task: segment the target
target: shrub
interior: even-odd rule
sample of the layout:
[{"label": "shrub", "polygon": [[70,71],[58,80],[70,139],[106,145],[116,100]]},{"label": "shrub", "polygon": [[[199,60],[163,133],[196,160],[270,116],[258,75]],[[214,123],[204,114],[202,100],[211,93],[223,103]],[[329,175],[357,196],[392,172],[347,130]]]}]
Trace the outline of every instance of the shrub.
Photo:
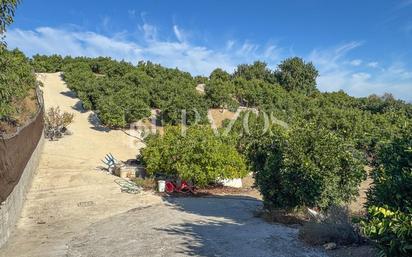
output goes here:
[{"label": "shrub", "polygon": [[[376,146],[380,141],[387,140],[400,133],[406,124],[411,123],[412,113],[412,105],[395,99],[389,94],[379,97],[357,98],[349,96],[343,92],[321,93],[316,89],[317,72],[313,65],[298,58],[287,59],[281,63],[276,71],[270,70],[266,64],[258,61],[249,65],[239,65],[234,73],[230,74],[218,68],[211,73],[208,80],[205,76],[193,78],[189,73],[167,68],[148,62],[140,62],[137,66],[103,57],[99,58],[47,56],[36,55],[31,62],[36,71],[62,71],[68,86],[81,100],[85,108],[106,113],[104,121],[112,121],[119,126],[135,119],[133,114],[127,114],[128,108],[121,107],[126,117],[122,117],[121,111],[115,109],[113,117],[107,110],[107,106],[98,104],[104,98],[109,99],[117,94],[123,95],[122,100],[126,102],[133,98],[143,101],[150,108],[160,109],[165,123],[175,125],[181,121],[182,109],[186,109],[188,124],[195,124],[199,116],[201,122],[207,122],[207,106],[234,108],[239,104],[274,113],[276,117],[290,124],[302,121],[314,123],[341,136],[366,153],[371,161],[376,153]],[[206,83],[204,96],[200,96],[195,88],[198,82]]]},{"label": "shrub", "polygon": [[[198,123],[203,124],[207,122],[207,105],[203,98],[197,94],[193,89],[189,91],[183,91],[169,99],[165,100],[160,106],[162,119],[166,124],[176,125],[182,122],[182,118],[185,117],[186,121],[186,124],[191,125]],[[185,112],[185,116],[184,116],[183,112]]]},{"label": "shrub", "polygon": [[23,53],[17,50],[10,51],[6,50],[2,50],[0,53],[0,121],[5,121],[12,122],[15,120],[17,113],[25,111],[19,103],[27,96],[30,89],[34,89],[36,84],[36,79],[28,60]]},{"label": "shrub", "polygon": [[134,97],[136,92],[131,91],[127,90],[122,90],[112,95],[100,97],[96,105],[98,109],[98,115],[101,121],[106,125],[112,127],[125,127],[126,125],[139,120],[150,115],[150,108],[142,99],[138,97]]},{"label": "shrub", "polygon": [[234,87],[233,83],[224,81],[219,79],[215,79],[207,82],[205,88],[205,93],[209,103],[210,107],[223,108],[228,108],[232,110],[236,110],[239,104],[235,100],[232,95],[234,92]]},{"label": "shrub", "polygon": [[310,95],[318,91],[316,87],[316,78],[320,75],[312,63],[307,63],[299,57],[294,57],[284,60],[278,67],[279,69],[276,74],[279,82],[283,87],[289,91],[293,90],[297,90],[302,93],[306,95]]},{"label": "shrub", "polygon": [[368,216],[361,222],[364,233],[377,243],[381,256],[412,256],[412,132],[412,127],[408,127],[391,141],[380,146],[376,162],[376,166],[372,172],[373,184],[368,194]]},{"label": "shrub", "polygon": [[383,207],[372,206],[368,208],[368,219],[361,221],[364,234],[376,242],[380,251],[380,256],[412,256],[412,209],[408,209],[407,212],[395,211],[391,211],[387,206]]},{"label": "shrub", "polygon": [[62,112],[58,106],[56,107],[50,107],[46,113],[44,117],[45,121],[45,136],[51,140],[57,139],[59,138],[67,131],[67,127],[72,123],[74,118],[74,114],[66,112]]},{"label": "shrub", "polygon": [[151,178],[140,178],[138,177],[131,180],[136,184],[136,185],[141,187],[145,190],[155,190],[157,188],[157,184],[155,179]]},{"label": "shrub", "polygon": [[50,56],[35,54],[30,61],[31,64],[36,72],[57,72],[62,70],[63,64],[63,58],[59,55],[52,55]]},{"label": "shrub", "polygon": [[251,80],[256,79],[271,83],[276,83],[277,79],[273,71],[272,71],[268,68],[266,63],[260,61],[256,61],[252,64],[248,65],[249,64],[244,64],[238,65],[233,75],[234,78],[239,78],[239,77],[243,78],[247,80]]},{"label": "shrub", "polygon": [[247,151],[252,166],[255,172],[256,183],[263,196],[265,206],[269,208],[297,208],[307,206],[325,209],[333,205],[340,205],[353,199],[358,193],[357,189],[360,183],[365,177],[361,155],[355,148],[337,135],[325,129],[318,128],[312,124],[307,124],[287,130],[275,127],[271,134],[264,136],[258,135],[249,144]]},{"label": "shrub", "polygon": [[368,204],[371,205],[381,206],[386,205],[392,209],[398,209],[405,212],[408,208],[412,208],[412,126],[403,131],[401,135],[397,136],[395,139],[380,146],[375,165],[376,165],[372,172],[373,184],[368,194]]},{"label": "shrub", "polygon": [[[161,109],[161,113],[166,124],[178,124],[181,120],[183,109],[187,111],[187,124],[193,124],[197,121],[203,122],[207,121],[207,104],[204,98],[199,95],[195,89],[196,83],[190,74],[176,69],[170,69],[150,63],[140,62],[136,67],[129,63],[116,61],[109,58],[72,58],[66,57],[63,62],[64,79],[70,89],[74,91],[82,101],[84,107],[96,111],[104,125],[115,127],[123,127],[132,122],[150,115],[150,108]],[[53,59],[49,56],[49,62],[53,63]]]},{"label": "shrub", "polygon": [[125,113],[121,106],[118,105],[113,101],[109,98],[108,99],[102,100],[102,104],[99,104],[100,110],[99,108],[98,116],[101,122],[106,125],[110,127],[124,127],[127,125],[126,120]]},{"label": "shrub", "polygon": [[181,133],[182,127],[175,126],[165,127],[165,132],[163,136],[159,135],[150,136],[147,140],[147,146],[142,151],[142,155],[148,174],[152,175],[156,173],[161,173],[178,177],[185,180],[191,180],[198,186],[205,186],[210,183],[216,182],[218,178],[235,178],[244,177],[247,173],[247,167],[244,159],[236,150],[234,146],[225,143],[224,140],[214,135],[213,131],[210,127],[200,126],[192,126],[188,128],[185,135]]}]

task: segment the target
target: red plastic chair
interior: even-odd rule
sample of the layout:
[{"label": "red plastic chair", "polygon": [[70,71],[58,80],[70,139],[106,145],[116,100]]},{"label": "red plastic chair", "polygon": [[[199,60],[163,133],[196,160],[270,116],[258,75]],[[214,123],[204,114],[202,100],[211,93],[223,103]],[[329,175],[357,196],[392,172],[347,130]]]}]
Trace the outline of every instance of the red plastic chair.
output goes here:
[{"label": "red plastic chair", "polygon": [[194,188],[185,181],[181,181],[181,183],[175,183],[171,181],[166,181],[165,185],[165,189],[167,193],[179,192],[180,193],[194,193]]}]

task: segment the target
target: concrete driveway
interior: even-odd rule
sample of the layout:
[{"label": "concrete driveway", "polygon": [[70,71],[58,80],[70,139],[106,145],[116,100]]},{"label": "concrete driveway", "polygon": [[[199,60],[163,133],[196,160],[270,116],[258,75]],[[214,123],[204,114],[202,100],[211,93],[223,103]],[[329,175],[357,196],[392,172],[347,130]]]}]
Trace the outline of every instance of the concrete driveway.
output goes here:
[{"label": "concrete driveway", "polygon": [[150,206],[133,209],[127,212],[105,219],[94,224],[73,239],[68,246],[68,256],[219,256],[232,257],[247,256],[289,256],[326,256],[321,250],[305,247],[297,238],[297,229],[267,223],[261,219],[254,217],[253,212],[262,202],[252,199],[229,197],[214,197],[212,198],[166,198],[164,203]]}]

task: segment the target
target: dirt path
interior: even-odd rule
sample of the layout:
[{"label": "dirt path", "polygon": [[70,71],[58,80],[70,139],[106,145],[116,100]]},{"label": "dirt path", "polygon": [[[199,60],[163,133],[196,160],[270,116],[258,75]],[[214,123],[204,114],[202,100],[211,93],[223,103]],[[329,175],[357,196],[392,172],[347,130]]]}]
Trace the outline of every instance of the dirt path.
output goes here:
[{"label": "dirt path", "polygon": [[133,139],[121,131],[107,131],[93,125],[89,120],[91,112],[82,112],[79,106],[79,100],[73,96],[62,81],[59,74],[42,74],[38,77],[44,84],[44,96],[46,108],[59,105],[61,109],[75,113],[75,119],[70,129],[74,134],[55,142],[46,141],[37,173],[30,190],[20,219],[17,228],[10,238],[8,244],[0,250],[0,256],[33,256],[65,256],[67,249],[67,242],[80,231],[96,221],[124,212],[130,209],[161,202],[160,198],[149,195],[143,196],[121,193],[118,185],[114,183],[114,177],[97,171],[96,166],[103,164],[99,161],[109,152],[113,153],[118,159],[125,160],[136,157],[138,149]]},{"label": "dirt path", "polygon": [[234,197],[208,198],[161,198],[152,194],[136,195],[121,193],[118,185],[114,183],[115,177],[97,171],[96,167],[105,154],[110,152],[122,160],[134,158],[140,147],[136,141],[121,131],[110,131],[98,126],[90,112],[82,112],[78,99],[74,97],[57,74],[40,74],[39,79],[43,81],[46,107],[60,105],[60,109],[75,112],[75,119],[70,129],[74,134],[54,142],[47,141],[44,148],[37,173],[27,197],[21,217],[14,232],[7,243],[0,251],[0,257],[61,257],[94,256],[98,257],[113,256],[324,256],[324,252],[304,247],[297,239],[297,229],[267,223],[253,216],[253,212],[261,203],[255,199],[242,199]]}]

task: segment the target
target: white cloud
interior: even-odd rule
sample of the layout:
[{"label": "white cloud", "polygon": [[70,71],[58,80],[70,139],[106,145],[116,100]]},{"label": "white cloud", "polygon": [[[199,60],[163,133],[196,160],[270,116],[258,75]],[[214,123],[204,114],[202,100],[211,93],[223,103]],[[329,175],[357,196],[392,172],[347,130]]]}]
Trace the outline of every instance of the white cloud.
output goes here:
[{"label": "white cloud", "polygon": [[145,22],[142,26],[138,26],[141,32],[143,32],[143,33],[145,40],[150,41],[158,40],[157,39],[157,29],[156,27],[146,23]]},{"label": "white cloud", "polygon": [[178,41],[182,42],[185,41],[185,38],[182,31],[179,29],[177,25],[174,25],[173,28],[174,33],[176,37],[178,40]]},{"label": "white cloud", "polygon": [[[141,60],[148,60],[172,68],[176,67],[190,72],[194,75],[209,75],[212,70],[219,67],[232,72],[239,63],[250,63],[256,60],[262,60],[268,63],[269,67],[275,67],[281,60],[287,57],[282,48],[273,44],[259,45],[247,40],[243,42],[229,40],[220,48],[213,48],[203,45],[194,44],[185,37],[186,32],[176,25],[171,28],[176,38],[175,40],[165,39],[161,37],[157,27],[145,22],[138,27],[140,32],[133,40],[129,39],[136,34],[124,32],[109,36],[81,29],[41,27],[32,30],[10,29],[7,34],[7,41],[10,48],[18,47],[28,55],[39,54],[56,54],[78,56],[109,56],[115,59],[128,61],[135,63]],[[365,62],[360,59],[348,58],[349,53],[355,49],[361,47],[364,43],[357,41],[352,41],[347,43],[325,49],[315,49],[308,54],[305,59],[312,61],[319,71],[318,86],[321,91],[336,91],[342,89],[355,96],[366,96],[373,93],[382,94],[386,92],[391,92],[396,96],[406,100],[412,101],[412,71],[404,63],[400,62],[385,65],[375,62]]]},{"label": "white cloud", "polygon": [[31,55],[38,53],[47,54],[55,54],[79,56],[99,56],[101,55],[114,56],[119,59],[125,59],[130,60],[134,57],[139,57],[141,50],[136,44],[117,40],[92,32],[73,32],[69,33],[64,30],[55,29],[47,27],[41,27],[31,31],[20,30],[18,29],[10,30],[7,34],[7,42],[10,47],[17,47],[24,51],[26,54]]},{"label": "white cloud", "polygon": [[366,66],[373,68],[378,68],[379,63],[377,62],[370,62],[366,64],[368,65]]},{"label": "white cloud", "polygon": [[270,60],[279,60],[282,52],[283,50],[277,46],[275,45],[269,45],[264,52],[264,56]]},{"label": "white cloud", "polygon": [[386,71],[387,74],[392,74],[398,77],[398,79],[409,80],[407,79],[412,79],[412,71],[406,69],[404,64],[400,62],[399,62],[392,64]]},{"label": "white cloud", "polygon": [[258,50],[259,46],[255,44],[249,42],[245,42],[239,50],[238,48],[237,54],[240,55],[255,55],[255,52]]},{"label": "white cloud", "polygon": [[177,40],[168,40],[160,38],[157,27],[147,23],[143,23],[138,28],[140,32],[137,40],[132,41],[127,38],[127,33],[121,33],[114,36],[108,36],[89,31],[75,30],[63,28],[40,27],[33,30],[10,29],[7,34],[7,40],[10,48],[21,48],[27,55],[42,54],[54,54],[78,56],[109,56],[116,59],[129,61],[136,64],[139,60],[148,60],[172,68],[176,67],[190,72],[194,75],[209,75],[212,70],[219,67],[232,72],[238,64],[251,62],[257,59],[269,62],[279,62],[275,59],[279,56],[280,49],[274,46],[262,47],[247,41],[239,45],[234,41],[228,41],[226,47],[219,49],[213,49],[200,45],[195,45],[187,41],[184,31],[176,25],[172,27]]},{"label": "white cloud", "polygon": [[355,60],[350,61],[350,64],[353,66],[358,66],[362,64],[362,60],[358,59],[353,59]]},{"label": "white cloud", "polygon": [[103,29],[108,30],[110,29],[110,24],[111,20],[110,17],[106,16],[104,17],[103,17],[102,21],[102,25]]},{"label": "white cloud", "polygon": [[[312,61],[319,70],[320,75],[318,79],[318,87],[323,91],[336,91],[342,89],[351,95],[358,96],[367,96],[373,93],[378,94],[389,92],[393,94],[397,97],[408,101],[412,101],[412,71],[407,69],[405,64],[401,63],[393,63],[389,67],[381,68],[377,62],[370,62],[363,66],[361,62],[359,65],[354,65],[353,61],[348,61],[347,55],[354,49],[363,45],[357,42],[351,42],[334,48],[313,50],[309,55],[308,59]],[[358,71],[360,69],[365,71]]]},{"label": "white cloud", "polygon": [[367,73],[363,72],[358,72],[360,73],[353,73],[352,75],[352,79],[356,81],[367,81],[370,77],[371,79],[371,75]]}]

